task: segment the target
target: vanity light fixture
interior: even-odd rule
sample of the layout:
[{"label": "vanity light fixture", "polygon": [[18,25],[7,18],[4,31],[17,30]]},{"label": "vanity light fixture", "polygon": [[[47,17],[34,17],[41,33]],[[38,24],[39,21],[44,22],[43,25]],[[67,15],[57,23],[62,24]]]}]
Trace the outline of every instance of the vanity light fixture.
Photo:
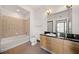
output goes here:
[{"label": "vanity light fixture", "polygon": [[71,8],[73,6],[71,5],[66,5],[66,8]]},{"label": "vanity light fixture", "polygon": [[45,15],[49,15],[52,14],[52,10],[51,9],[47,9],[45,13],[47,14]]}]

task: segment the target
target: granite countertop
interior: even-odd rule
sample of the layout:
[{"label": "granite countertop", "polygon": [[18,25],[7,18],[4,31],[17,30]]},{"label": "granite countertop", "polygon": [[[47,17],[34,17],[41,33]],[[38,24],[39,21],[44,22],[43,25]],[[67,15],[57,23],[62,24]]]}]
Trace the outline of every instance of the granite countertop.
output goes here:
[{"label": "granite countertop", "polygon": [[79,40],[77,39],[66,38],[62,37],[52,36],[44,34],[39,34],[41,35],[49,37],[57,38],[60,39],[67,40],[75,42],[79,42]]},{"label": "granite countertop", "polygon": [[52,36],[44,34],[39,34],[41,35],[49,37],[57,38],[62,39],[64,39],[64,37],[62,37]]}]

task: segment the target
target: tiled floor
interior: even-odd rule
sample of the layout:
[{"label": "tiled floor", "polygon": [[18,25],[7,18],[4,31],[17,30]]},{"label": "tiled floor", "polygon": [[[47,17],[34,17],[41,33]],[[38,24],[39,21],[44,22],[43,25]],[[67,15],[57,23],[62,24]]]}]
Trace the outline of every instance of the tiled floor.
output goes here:
[{"label": "tiled floor", "polygon": [[16,47],[7,51],[6,51],[1,54],[50,54],[48,52],[40,48],[40,44],[39,41],[36,45],[32,46],[31,46],[30,42],[28,42],[24,44]]}]

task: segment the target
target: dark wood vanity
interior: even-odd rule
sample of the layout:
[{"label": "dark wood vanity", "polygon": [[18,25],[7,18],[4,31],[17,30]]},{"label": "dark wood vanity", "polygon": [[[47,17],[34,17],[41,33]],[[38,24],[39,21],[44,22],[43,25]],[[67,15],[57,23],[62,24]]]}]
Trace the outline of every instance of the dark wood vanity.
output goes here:
[{"label": "dark wood vanity", "polygon": [[43,34],[41,34],[40,37],[40,44],[41,48],[51,53],[62,54],[78,54],[79,52],[79,41],[76,41],[68,39],[61,38],[50,36]]}]

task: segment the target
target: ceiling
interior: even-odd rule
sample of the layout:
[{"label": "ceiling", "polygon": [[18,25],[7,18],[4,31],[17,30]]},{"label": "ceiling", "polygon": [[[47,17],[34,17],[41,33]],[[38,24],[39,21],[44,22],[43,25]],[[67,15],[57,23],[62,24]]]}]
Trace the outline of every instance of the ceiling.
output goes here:
[{"label": "ceiling", "polygon": [[[0,5],[0,9],[1,8],[5,10],[17,13],[23,16],[29,15],[30,11],[29,10],[27,11],[27,9],[26,10],[24,8],[25,8],[29,7],[28,8],[35,11],[38,10],[36,11],[40,10],[44,10],[45,12],[45,10],[50,8],[54,11],[58,10],[60,7],[65,6],[63,5],[24,5],[23,4],[24,7],[23,9],[21,6],[22,6],[22,5],[5,5]],[[19,10],[19,12],[16,11]]]},{"label": "ceiling", "polygon": [[36,9],[38,9],[41,8],[39,9],[44,8],[54,8],[52,9],[57,8],[65,5],[24,5],[24,6],[28,7],[27,6],[32,9],[35,10]]},{"label": "ceiling", "polygon": [[[44,8],[45,9],[52,8],[50,9],[54,9],[64,6],[62,5],[23,5],[24,6],[27,8],[28,7],[33,10],[43,9]],[[23,9],[23,8],[20,7],[21,5],[1,5],[0,7],[1,7],[8,10],[14,12],[18,12],[15,10],[19,9],[21,11],[19,12],[28,13],[28,11]]]},{"label": "ceiling", "polygon": [[[59,12],[66,9],[65,5],[20,5],[20,7],[22,7],[27,10],[28,8],[29,9],[36,12],[37,10],[37,12],[40,11],[44,12],[48,9],[51,9],[53,13]],[[30,10],[28,10],[28,11],[29,11]]]},{"label": "ceiling", "polygon": [[20,15],[25,16],[29,14],[29,11],[26,10],[16,5],[0,5],[0,7],[2,10],[6,10],[7,11],[16,13]]}]

